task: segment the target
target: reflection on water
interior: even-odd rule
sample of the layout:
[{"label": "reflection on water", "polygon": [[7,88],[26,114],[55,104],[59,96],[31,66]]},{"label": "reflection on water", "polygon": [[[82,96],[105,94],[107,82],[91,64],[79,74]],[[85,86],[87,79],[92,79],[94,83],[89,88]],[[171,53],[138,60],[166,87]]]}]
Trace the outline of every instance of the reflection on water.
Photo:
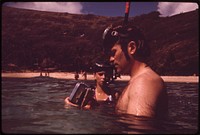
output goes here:
[{"label": "reflection on water", "polygon": [[[169,118],[165,120],[150,119],[124,114],[116,114],[114,111],[114,103],[103,103],[98,107],[92,110],[81,110],[77,108],[68,106],[66,109],[64,106],[64,99],[69,96],[73,88],[78,81],[74,80],[66,80],[50,78],[43,78],[37,77],[35,78],[26,79],[12,78],[2,78],[2,130],[6,133],[108,133],[169,133],[182,133],[189,134],[196,133],[198,129],[198,83],[167,83],[167,86],[169,98]],[[127,83],[128,82],[116,82],[112,86],[117,89],[122,90]],[[94,85],[94,81],[86,81],[89,85]]]}]

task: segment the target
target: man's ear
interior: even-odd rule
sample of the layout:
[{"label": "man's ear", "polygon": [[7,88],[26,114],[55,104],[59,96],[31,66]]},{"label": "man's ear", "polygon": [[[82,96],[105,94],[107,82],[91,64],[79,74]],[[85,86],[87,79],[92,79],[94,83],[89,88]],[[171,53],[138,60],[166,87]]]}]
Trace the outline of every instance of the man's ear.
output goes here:
[{"label": "man's ear", "polygon": [[136,50],[136,45],[135,41],[130,41],[128,44],[128,46],[127,50],[128,48],[128,53],[131,55],[135,54]]}]

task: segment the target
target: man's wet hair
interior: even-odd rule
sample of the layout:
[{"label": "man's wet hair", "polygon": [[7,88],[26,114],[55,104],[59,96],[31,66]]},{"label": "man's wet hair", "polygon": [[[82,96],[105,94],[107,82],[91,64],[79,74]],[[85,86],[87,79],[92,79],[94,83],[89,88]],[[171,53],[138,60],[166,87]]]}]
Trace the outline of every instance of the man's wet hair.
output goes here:
[{"label": "man's wet hair", "polygon": [[140,29],[139,27],[130,24],[128,25],[124,25],[126,26],[119,25],[115,27],[112,26],[112,25],[106,28],[103,34],[103,47],[105,52],[111,51],[110,50],[113,46],[113,45],[117,43],[121,45],[122,50],[124,51],[125,55],[128,60],[130,59],[127,52],[127,46],[130,41],[134,41],[136,44],[137,49],[135,55],[134,53],[134,58],[139,60],[144,61],[150,56],[150,49],[147,43],[144,35]]}]

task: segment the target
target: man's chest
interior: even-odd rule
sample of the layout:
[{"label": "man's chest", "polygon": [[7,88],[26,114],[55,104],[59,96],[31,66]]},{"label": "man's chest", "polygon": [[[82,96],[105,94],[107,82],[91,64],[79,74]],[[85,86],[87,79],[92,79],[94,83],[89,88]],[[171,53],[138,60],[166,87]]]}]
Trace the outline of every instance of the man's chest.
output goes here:
[{"label": "man's chest", "polygon": [[120,96],[117,102],[116,108],[119,110],[124,111],[126,111],[128,106],[128,99],[129,101],[128,96],[128,92],[126,87]]}]

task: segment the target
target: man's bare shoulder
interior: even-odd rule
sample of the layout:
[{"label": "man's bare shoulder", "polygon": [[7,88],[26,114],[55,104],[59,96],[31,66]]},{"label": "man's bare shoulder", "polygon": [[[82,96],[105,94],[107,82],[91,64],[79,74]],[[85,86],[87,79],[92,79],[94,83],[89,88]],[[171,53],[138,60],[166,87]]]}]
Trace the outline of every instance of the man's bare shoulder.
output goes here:
[{"label": "man's bare shoulder", "polygon": [[[162,78],[154,72],[150,71],[146,72],[145,72],[135,77],[129,84],[128,91],[129,103],[127,111],[128,113],[133,114],[144,116],[151,116],[155,115],[155,109],[157,102],[158,97],[159,97],[164,89]],[[134,109],[135,106],[138,109]]]},{"label": "man's bare shoulder", "polygon": [[158,92],[163,90],[164,88],[164,82],[162,78],[157,74],[154,71],[150,70],[146,72],[145,72],[130,80],[129,87],[129,92],[133,92],[135,93],[136,91],[141,92],[141,91],[143,92],[139,94],[141,94],[148,93],[153,91],[155,94],[156,90]]}]

